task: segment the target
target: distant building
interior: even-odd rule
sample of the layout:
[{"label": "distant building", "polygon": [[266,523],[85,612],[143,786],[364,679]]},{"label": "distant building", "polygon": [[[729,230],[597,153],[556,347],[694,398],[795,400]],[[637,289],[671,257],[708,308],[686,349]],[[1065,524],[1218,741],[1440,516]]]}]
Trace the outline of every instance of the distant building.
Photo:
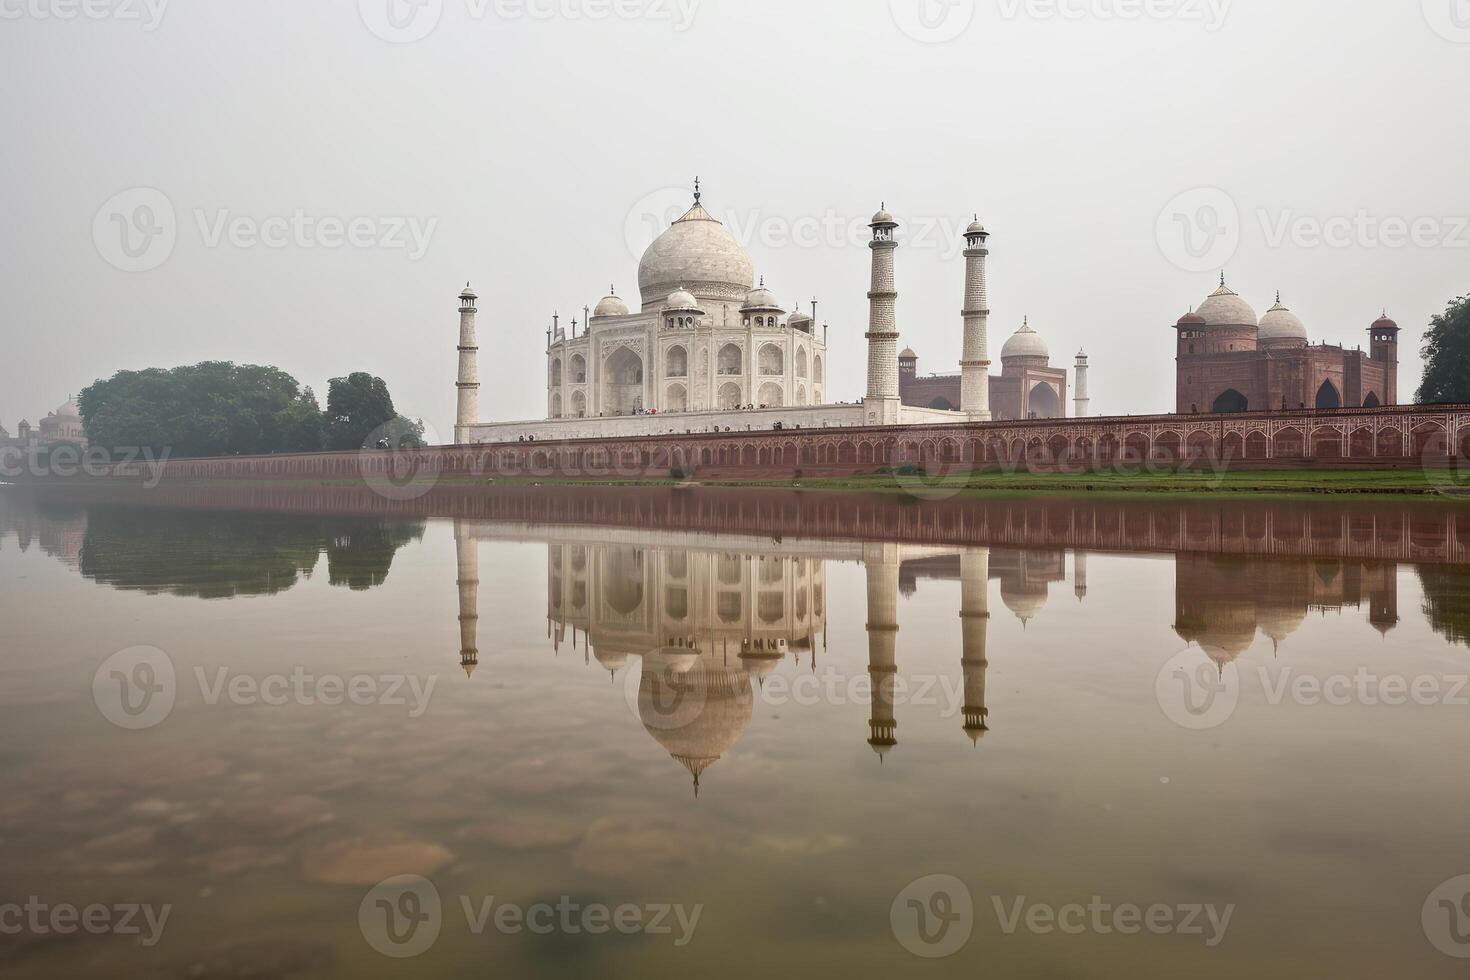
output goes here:
[{"label": "distant building", "polygon": [[1311,345],[1306,324],[1282,303],[1279,292],[1274,306],[1258,319],[1252,307],[1227,285],[1222,274],[1219,288],[1177,323],[1177,413],[1186,414],[1392,406],[1398,404],[1397,379],[1399,326],[1385,314],[1371,325],[1369,351],[1325,344]]},{"label": "distant building", "polygon": [[85,448],[88,442],[78,404],[74,398],[70,398],[45,416],[37,427],[33,428],[28,421],[23,419],[18,423],[16,435],[13,437],[0,425],[0,447],[41,448],[59,445],[73,445]]},{"label": "distant building", "polygon": [[[1028,317],[1020,329],[1006,342],[1001,351],[1002,374],[988,376],[990,413],[996,421],[1064,418],[1069,384],[1067,370],[1051,366],[1048,344],[1030,326]],[[899,355],[900,396],[903,405],[949,411],[958,409],[962,398],[962,374],[919,376],[917,372],[918,355],[910,348]]]}]

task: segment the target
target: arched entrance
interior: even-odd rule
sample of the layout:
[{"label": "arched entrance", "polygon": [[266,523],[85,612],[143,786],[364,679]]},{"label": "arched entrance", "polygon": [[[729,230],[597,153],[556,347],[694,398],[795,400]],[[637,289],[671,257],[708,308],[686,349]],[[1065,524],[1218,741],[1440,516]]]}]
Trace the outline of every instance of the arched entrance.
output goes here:
[{"label": "arched entrance", "polygon": [[1336,387],[1329,381],[1324,381],[1316,396],[1316,409],[1337,409],[1342,407],[1341,395]]},{"label": "arched entrance", "polygon": [[933,399],[928,406],[929,408],[947,411],[952,411],[956,408],[949,399],[941,396]]},{"label": "arched entrance", "polygon": [[1234,389],[1229,389],[1220,395],[1213,403],[1212,411],[1217,414],[1230,414],[1247,412],[1249,408],[1248,399],[1240,392]]},{"label": "arched entrance", "polygon": [[780,385],[769,382],[761,386],[758,398],[758,404],[768,407],[783,407],[783,394]]},{"label": "arched entrance", "polygon": [[726,383],[720,389],[718,399],[719,408],[724,411],[734,411],[741,405],[741,389],[739,385],[734,383]]},{"label": "arched entrance", "polygon": [[1379,398],[1376,393],[1370,391],[1363,401],[1363,407],[1368,408],[1375,408],[1380,407],[1381,403]]},{"label": "arched entrance", "polygon": [[687,390],[684,385],[675,383],[669,386],[664,405],[664,411],[674,413],[688,412]]},{"label": "arched entrance", "polygon": [[628,347],[621,347],[606,360],[604,367],[603,402],[603,414],[617,416],[632,415],[643,409],[643,391],[644,369],[642,359]]},{"label": "arched entrance", "polygon": [[1028,413],[1031,418],[1051,419],[1060,417],[1060,402],[1056,391],[1049,383],[1039,382],[1031,390],[1028,400]]}]

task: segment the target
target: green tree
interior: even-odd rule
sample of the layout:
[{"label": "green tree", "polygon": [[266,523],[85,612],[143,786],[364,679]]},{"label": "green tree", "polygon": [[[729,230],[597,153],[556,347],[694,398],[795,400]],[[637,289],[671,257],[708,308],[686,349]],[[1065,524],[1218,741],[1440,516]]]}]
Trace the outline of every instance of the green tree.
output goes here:
[{"label": "green tree", "polygon": [[346,377],[332,379],[329,384],[328,404],[326,411],[326,446],[329,450],[342,451],[376,447],[384,443],[394,448],[423,446],[423,424],[398,416],[386,383],[382,379],[363,372],[357,372]]},{"label": "green tree", "polygon": [[119,372],[110,379],[96,382],[79,395],[80,410],[91,442],[109,449],[145,448],[183,458],[316,450],[321,448],[320,423],[308,417],[317,410],[314,395],[289,374],[275,367],[204,361],[192,366]]},{"label": "green tree", "polygon": [[1463,296],[1450,303],[1444,313],[1433,317],[1422,351],[1426,370],[1417,396],[1420,403],[1444,404],[1451,403],[1470,403],[1470,296]]}]

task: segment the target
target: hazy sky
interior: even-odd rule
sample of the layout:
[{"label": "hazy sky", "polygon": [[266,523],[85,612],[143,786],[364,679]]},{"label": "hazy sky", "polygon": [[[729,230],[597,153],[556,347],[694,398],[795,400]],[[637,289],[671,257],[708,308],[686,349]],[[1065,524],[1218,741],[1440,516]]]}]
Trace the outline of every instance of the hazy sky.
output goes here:
[{"label": "hazy sky", "polygon": [[1063,364],[1084,346],[1093,359],[1093,410],[1114,415],[1173,409],[1173,322],[1215,287],[1219,268],[1260,313],[1280,290],[1317,339],[1356,346],[1385,305],[1404,328],[1401,396],[1417,388],[1423,324],[1470,285],[1470,136],[1462,104],[1470,86],[1470,0],[557,0],[235,0],[0,0],[0,193],[7,230],[0,242],[1,425],[36,419],[78,389],[117,370],[222,359],[280,365],[325,396],[327,378],[361,369],[385,376],[400,408],[447,436],[453,423],[457,293],[469,279],[481,294],[482,410],[486,422],[544,416],[544,332],[554,308],[578,316],[612,284],[637,307],[636,266],[653,215],[676,216],[696,173],[705,178],[706,204],[747,242],[759,271],[786,302],[817,296],[831,325],[830,398],[857,399],[863,390],[868,252],[851,228],[887,200],[912,240],[898,254],[900,330],[926,372],[954,370],[961,346],[962,228],[977,211],[991,231],[992,351],[1028,316]]}]

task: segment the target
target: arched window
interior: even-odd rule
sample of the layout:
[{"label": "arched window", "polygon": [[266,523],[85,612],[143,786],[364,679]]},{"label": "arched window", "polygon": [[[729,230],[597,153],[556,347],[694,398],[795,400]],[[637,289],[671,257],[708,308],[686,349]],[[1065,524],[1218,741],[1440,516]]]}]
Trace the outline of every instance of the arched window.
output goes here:
[{"label": "arched window", "polygon": [[1316,396],[1316,409],[1336,409],[1342,407],[1341,397],[1336,387],[1329,381],[1324,381]]},{"label": "arched window", "polygon": [[771,382],[767,382],[761,386],[757,400],[758,404],[768,407],[782,407],[784,403],[781,385]]},{"label": "arched window", "polygon": [[1373,392],[1369,392],[1363,402],[1363,407],[1368,408],[1375,408],[1380,407],[1381,403],[1379,397]]},{"label": "arched window", "polygon": [[570,373],[570,383],[575,384],[584,384],[586,381],[586,363],[584,358],[581,354],[577,354],[571,357],[569,375]]},{"label": "arched window", "polygon": [[563,379],[563,369],[561,360],[558,358],[553,360],[551,376],[551,383],[553,387],[558,387],[562,385]]},{"label": "arched window", "polygon": [[759,374],[766,376],[778,376],[785,373],[784,362],[784,353],[780,347],[774,344],[767,344],[760,349],[759,356]]},{"label": "arched window", "polygon": [[824,383],[824,375],[823,358],[819,355],[814,358],[813,373],[813,379],[819,385]]},{"label": "arched window", "polygon": [[808,358],[805,348],[798,348],[796,359],[796,377],[804,379],[808,377]]},{"label": "arched window", "polygon": [[742,365],[742,352],[736,344],[727,344],[719,352],[717,359],[717,371],[719,375],[728,376],[738,376],[743,374]]},{"label": "arched window", "polygon": [[686,349],[680,345],[668,350],[666,357],[666,376],[672,378],[684,378],[688,376],[688,357]]},{"label": "arched window", "polygon": [[562,418],[562,399],[559,392],[553,395],[551,403],[551,418]]},{"label": "arched window", "polygon": [[720,389],[718,399],[719,409],[726,411],[732,411],[737,409],[742,402],[740,386],[734,383],[726,383]]},{"label": "arched window", "polygon": [[572,415],[576,418],[585,418],[587,413],[586,396],[583,391],[578,391],[573,394],[571,403],[572,407]]},{"label": "arched window", "polygon": [[1241,393],[1234,389],[1229,389],[1218,397],[1213,403],[1212,412],[1218,414],[1243,413],[1248,411],[1249,407],[1248,399]]},{"label": "arched window", "polygon": [[679,413],[688,412],[688,400],[686,387],[682,384],[673,384],[668,387],[663,410],[667,412]]}]

